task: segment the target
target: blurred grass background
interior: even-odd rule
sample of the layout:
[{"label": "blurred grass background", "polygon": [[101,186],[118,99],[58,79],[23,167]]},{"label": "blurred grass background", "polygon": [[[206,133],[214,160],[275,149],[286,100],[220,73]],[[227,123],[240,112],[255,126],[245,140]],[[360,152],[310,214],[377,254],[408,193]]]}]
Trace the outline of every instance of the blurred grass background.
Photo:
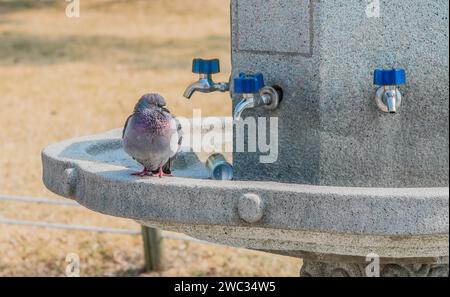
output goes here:
[{"label": "blurred grass background", "polygon": [[[159,92],[167,98],[169,107],[176,115],[191,116],[193,108],[201,108],[203,115],[231,115],[231,103],[227,94],[196,95],[190,102],[181,96],[185,87],[196,78],[190,71],[192,57],[219,57],[222,62],[222,74],[218,75],[218,80],[227,80],[230,69],[230,43],[229,0],[81,0],[81,18],[67,18],[65,12],[67,3],[62,0],[0,0],[0,154],[0,194],[54,197],[42,184],[40,152],[46,145],[66,139],[101,132],[122,126],[137,100],[143,94],[150,91]],[[134,276],[138,275],[191,276],[298,276],[301,260],[250,251],[169,240],[164,241],[164,270],[158,273],[143,274],[144,259],[141,238],[137,236],[119,235],[26,228],[0,225],[0,276],[63,276],[65,272],[65,258],[68,253],[76,253],[81,257],[81,276]],[[124,228],[139,228],[135,222],[96,214],[81,208],[0,202],[0,217],[9,218]]]}]

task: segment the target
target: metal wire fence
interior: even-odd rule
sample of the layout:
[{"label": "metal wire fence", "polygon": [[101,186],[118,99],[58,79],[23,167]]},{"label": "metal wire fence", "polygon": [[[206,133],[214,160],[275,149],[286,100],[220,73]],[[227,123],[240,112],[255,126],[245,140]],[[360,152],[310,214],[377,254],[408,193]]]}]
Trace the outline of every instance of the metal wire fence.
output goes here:
[{"label": "metal wire fence", "polygon": [[[0,216],[0,225],[11,225],[41,228],[69,230],[116,234],[129,235],[141,235],[141,230],[135,229],[126,229],[105,227],[81,225],[74,224],[54,223],[39,221],[17,220],[16,219],[4,218]],[[0,202],[7,202],[30,203],[51,205],[60,206],[65,206],[82,207],[77,202],[64,199],[54,199],[35,197],[23,196],[1,195],[0,193]],[[216,245],[216,244],[196,239],[190,237],[164,233],[161,237],[169,239],[194,242],[199,243]]]},{"label": "metal wire fence", "polygon": [[[140,229],[133,229],[115,228],[94,226],[71,224],[57,223],[40,221],[18,220],[17,219],[5,218],[0,216],[0,225],[23,226],[21,227],[41,228],[65,230],[104,233],[126,235],[142,235],[143,239],[145,256],[145,265],[148,270],[155,270],[161,267],[160,262],[161,262],[159,248],[160,250],[160,239],[169,239],[181,241],[186,241],[204,244],[217,245],[216,244],[195,239],[187,236],[183,236],[162,232],[162,233],[158,230],[144,226]],[[80,207],[80,205],[74,201],[59,199],[40,198],[36,197],[3,195],[0,194],[0,202],[29,203],[41,204],[59,206]]]}]

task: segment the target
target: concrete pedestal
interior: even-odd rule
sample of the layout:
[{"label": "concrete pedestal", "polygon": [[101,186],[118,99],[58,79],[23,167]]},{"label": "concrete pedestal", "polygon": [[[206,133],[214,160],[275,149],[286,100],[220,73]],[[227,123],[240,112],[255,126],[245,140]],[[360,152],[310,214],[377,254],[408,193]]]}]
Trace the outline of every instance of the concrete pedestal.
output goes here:
[{"label": "concrete pedestal", "polygon": [[[282,86],[285,98],[276,112],[257,109],[246,111],[243,117],[278,117],[279,157],[275,163],[265,164],[258,162],[262,152],[234,153],[233,158],[236,178],[242,180],[256,180],[345,187],[377,187],[390,188],[449,187],[449,79],[448,0],[390,0],[372,1],[350,0],[232,0],[232,53],[233,77],[242,72],[250,73],[263,72],[267,84]],[[375,68],[405,68],[408,77],[407,84],[401,87],[403,102],[398,114],[384,114],[378,109],[374,99],[377,86],[373,86],[373,73]],[[343,264],[338,254],[329,264],[307,260],[301,275],[322,276],[336,275],[361,276],[366,264]],[[448,265],[422,264],[418,258],[415,265],[394,262],[382,266],[380,275],[413,276],[448,275]],[[418,229],[420,222],[416,221],[409,226],[410,230]],[[369,220],[372,213],[370,207],[365,210]],[[234,95],[234,104],[238,102],[239,96]]]},{"label": "concrete pedestal", "polygon": [[[234,153],[235,177],[242,180],[265,180],[306,184],[357,187],[440,187],[449,185],[449,79],[448,0],[395,0],[373,1],[347,0],[232,0],[232,55],[233,77],[242,72],[263,72],[267,84],[281,85],[285,96],[278,110],[272,112],[259,109],[246,111],[243,117],[279,117],[279,158],[273,165],[259,162],[260,153]],[[374,98],[377,87],[373,85],[373,72],[378,67],[385,68],[396,67],[405,69],[408,77],[407,85],[400,87],[404,101],[397,115],[379,112]],[[372,11],[370,3],[379,3],[379,15]],[[234,104],[239,101],[234,95]]]}]

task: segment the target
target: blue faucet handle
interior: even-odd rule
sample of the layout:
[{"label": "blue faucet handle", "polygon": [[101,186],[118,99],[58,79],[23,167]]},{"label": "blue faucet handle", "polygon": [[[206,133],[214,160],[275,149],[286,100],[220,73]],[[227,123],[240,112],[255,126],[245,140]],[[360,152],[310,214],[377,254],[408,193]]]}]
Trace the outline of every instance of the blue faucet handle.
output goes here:
[{"label": "blue faucet handle", "polygon": [[219,59],[213,59],[209,60],[198,58],[197,58],[193,60],[192,71],[193,73],[202,74],[215,74],[220,72],[220,63]]},{"label": "blue faucet handle", "polygon": [[251,75],[248,75],[244,73],[241,73],[238,78],[234,78],[234,93],[239,94],[253,94],[257,93],[265,86],[263,74],[259,73]]},{"label": "blue faucet handle", "polygon": [[393,85],[391,86],[397,85],[401,85],[406,83],[406,73],[404,69],[376,69],[374,73],[374,84],[377,85],[382,86]]}]

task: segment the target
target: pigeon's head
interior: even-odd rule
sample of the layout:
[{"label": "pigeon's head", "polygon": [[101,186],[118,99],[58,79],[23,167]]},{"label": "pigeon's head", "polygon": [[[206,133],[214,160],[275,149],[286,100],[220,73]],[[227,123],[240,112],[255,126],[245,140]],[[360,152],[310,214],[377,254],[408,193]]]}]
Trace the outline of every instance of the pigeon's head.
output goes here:
[{"label": "pigeon's head", "polygon": [[161,95],[154,93],[149,93],[151,94],[146,94],[142,96],[138,102],[135,107],[135,111],[137,112],[149,108],[164,107],[166,104],[165,100]]}]

